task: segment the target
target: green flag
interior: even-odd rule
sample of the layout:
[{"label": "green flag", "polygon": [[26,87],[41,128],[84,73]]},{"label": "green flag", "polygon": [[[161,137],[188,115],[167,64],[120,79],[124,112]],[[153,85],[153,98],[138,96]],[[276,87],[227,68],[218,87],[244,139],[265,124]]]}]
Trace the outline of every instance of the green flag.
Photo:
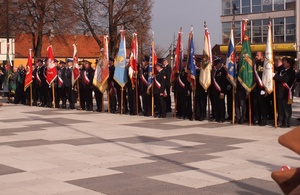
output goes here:
[{"label": "green flag", "polygon": [[245,32],[245,35],[244,40],[242,45],[242,49],[240,57],[240,61],[238,71],[238,79],[241,84],[245,89],[246,91],[251,92],[251,91],[255,86],[253,70],[252,56],[250,46],[249,38],[247,34],[247,32]]}]

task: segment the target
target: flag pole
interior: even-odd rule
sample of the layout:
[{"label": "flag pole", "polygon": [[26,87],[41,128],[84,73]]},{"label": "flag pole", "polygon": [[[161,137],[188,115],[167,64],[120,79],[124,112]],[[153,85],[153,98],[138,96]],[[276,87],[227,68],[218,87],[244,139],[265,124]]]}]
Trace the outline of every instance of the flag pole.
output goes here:
[{"label": "flag pole", "polygon": [[154,117],[154,76],[153,78],[154,74],[154,67],[155,69],[154,65],[155,67],[154,62],[154,32],[152,32],[152,71],[151,76],[153,77],[152,80],[152,90],[151,88],[152,94],[152,99],[151,97],[152,103],[151,101],[152,105],[152,117]]},{"label": "flag pole", "polygon": [[249,126],[252,126],[252,116],[251,101],[251,92],[249,92],[248,97],[248,103],[249,107],[248,105],[249,109],[249,118],[248,116],[249,120]]},{"label": "flag pole", "polygon": [[[110,101],[110,96],[109,89],[106,90],[108,102],[108,113],[111,113],[110,106],[111,102]],[[104,101],[104,97],[102,97],[103,102]]]},{"label": "flag pole", "polygon": [[32,108],[32,82],[30,85],[30,105]]},{"label": "flag pole", "polygon": [[101,101],[102,107],[102,112],[104,112],[104,92],[103,94],[99,89],[98,89],[100,93],[102,93],[102,102]]},{"label": "flag pole", "polygon": [[54,86],[54,82],[52,82],[51,86],[52,84],[52,92],[53,104],[54,109],[56,107],[55,102],[55,93]]},{"label": "flag pole", "polygon": [[[232,124],[235,124],[235,106],[236,100],[235,96],[236,92],[236,86],[232,85],[233,89],[232,87]],[[237,10],[236,5],[237,4],[233,4],[233,10],[232,8],[233,16],[232,27],[233,33],[233,37],[235,37],[235,11]],[[236,48],[234,45],[234,65],[235,69],[234,74],[235,74],[234,76],[235,84],[237,84],[236,75],[236,61],[235,48]]]},{"label": "flag pole", "polygon": [[[135,76],[136,80],[135,78],[135,93],[136,99],[135,97],[136,101],[136,114],[138,117],[139,113],[139,103],[138,99],[139,101],[138,91],[138,87],[137,76]],[[137,74],[135,73],[134,73],[135,75]]]},{"label": "flag pole", "polygon": [[273,104],[274,108],[274,120],[275,128],[279,127],[278,126],[277,115],[277,106],[276,95],[276,91],[275,82],[273,79],[273,100],[274,104],[273,102],[274,106]]},{"label": "flag pole", "polygon": [[122,116],[123,112],[123,97],[124,99],[123,94],[123,85],[121,88],[121,100],[120,113]]}]

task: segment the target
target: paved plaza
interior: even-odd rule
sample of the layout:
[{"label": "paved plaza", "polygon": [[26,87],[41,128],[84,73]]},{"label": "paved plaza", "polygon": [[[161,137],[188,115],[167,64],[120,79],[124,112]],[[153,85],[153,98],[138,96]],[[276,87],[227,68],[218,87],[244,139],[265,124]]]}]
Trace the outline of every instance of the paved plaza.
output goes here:
[{"label": "paved plaza", "polygon": [[187,194],[212,195],[216,194],[245,195],[263,194],[268,195],[278,195],[283,193],[270,176],[271,172],[286,164],[292,167],[299,166],[300,157],[277,143],[278,136],[298,125],[295,118],[300,117],[300,99],[295,99],[293,119],[293,126],[289,128],[275,128],[270,125],[264,127],[244,125],[232,125],[228,122],[222,123],[203,121],[175,120],[170,116],[164,119],[149,117],[69,110],[53,109],[10,104],[6,104],[4,99],[0,99],[4,104],[0,109],[0,195],[51,195],[56,194],[67,195],[126,194],[130,195],[141,194]]}]

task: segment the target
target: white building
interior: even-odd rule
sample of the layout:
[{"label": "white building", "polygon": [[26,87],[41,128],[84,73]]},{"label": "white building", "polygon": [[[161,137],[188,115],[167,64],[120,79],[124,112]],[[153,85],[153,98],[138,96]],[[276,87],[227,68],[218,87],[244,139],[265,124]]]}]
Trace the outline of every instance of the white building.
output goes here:
[{"label": "white building", "polygon": [[[0,62],[5,61],[7,57],[7,38],[0,38]],[[15,57],[15,39],[13,38],[9,38],[9,56],[11,61],[13,61]]]}]

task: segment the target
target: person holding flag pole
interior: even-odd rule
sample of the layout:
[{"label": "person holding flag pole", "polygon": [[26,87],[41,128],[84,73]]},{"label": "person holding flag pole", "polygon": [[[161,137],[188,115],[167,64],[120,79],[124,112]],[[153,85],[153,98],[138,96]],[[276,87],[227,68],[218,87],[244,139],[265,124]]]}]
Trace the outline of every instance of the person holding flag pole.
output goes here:
[{"label": "person holding flag pole", "polygon": [[242,43],[242,50],[240,56],[240,61],[238,70],[238,80],[243,87],[247,92],[248,93],[249,113],[249,124],[251,127],[252,123],[251,103],[251,96],[250,92],[254,89],[255,85],[254,78],[253,70],[252,53],[250,47],[247,25],[248,20],[244,20],[242,26],[243,27],[242,32],[242,37],[244,37],[244,39]]},{"label": "person holding flag pole", "polygon": [[48,84],[50,88],[51,85],[52,91],[52,103],[54,108],[56,107],[55,102],[54,81],[56,79],[57,75],[56,67],[54,63],[54,58],[52,44],[52,38],[53,36],[51,32],[50,34],[50,47],[49,45],[47,49],[48,55],[48,66],[46,68],[46,81]]},{"label": "person holding flag pole", "polygon": [[[189,114],[188,115],[190,119],[195,119],[195,99],[196,81],[196,68],[194,56],[194,50],[193,31],[193,26],[191,26],[191,31],[189,35],[188,44],[188,56],[186,69],[187,69],[188,76],[187,78],[192,88],[193,94],[193,100],[192,98],[193,105],[187,105],[186,107],[188,111]],[[189,100],[186,102],[190,102],[191,101]],[[191,113],[192,111],[193,115],[189,113]],[[192,107],[192,110],[189,109]],[[188,98],[190,99],[190,97]]]},{"label": "person holding flag pole", "polygon": [[73,50],[74,48],[73,55],[73,60],[72,77],[72,86],[75,88],[74,84],[75,85],[76,83],[77,92],[79,103],[79,108],[77,109],[81,110],[82,107],[80,98],[80,94],[79,79],[78,79],[80,75],[79,68],[78,59],[77,46],[76,39],[76,35],[74,38]]},{"label": "person holding flag pole", "polygon": [[174,114],[174,118],[176,118],[177,111],[178,107],[177,96],[177,90],[176,90],[178,83],[178,77],[180,72],[181,72],[183,56],[183,52],[182,39],[182,27],[180,27],[180,31],[178,33],[177,43],[176,47],[175,56],[175,62],[172,71],[170,81],[171,84],[174,92],[175,106],[173,116]]},{"label": "person holding flag pole", "polygon": [[274,122],[276,129],[278,125],[277,122],[277,115],[276,98],[275,81],[273,80],[274,68],[274,63],[273,58],[274,60],[273,51],[273,46],[272,42],[273,38],[272,37],[272,26],[270,18],[269,17],[268,28],[268,35],[267,39],[265,55],[263,71],[262,78],[262,82],[264,86],[265,90],[268,94],[271,94],[273,91],[273,95],[274,113]]},{"label": "person holding flag pole", "polygon": [[[208,89],[211,84],[211,79],[212,61],[212,55],[210,38],[210,34],[207,27],[206,22],[207,21],[204,21],[204,25],[205,31],[204,38],[203,57],[203,62],[201,67],[200,68],[199,82],[205,91],[206,93],[208,90]],[[210,98],[207,98],[208,104],[207,102],[208,108],[208,120],[210,120]],[[210,95],[208,92],[208,97],[210,97]]]},{"label": "person holding flag pole", "polygon": [[30,105],[32,108],[32,85],[33,79],[32,74],[33,70],[32,63],[32,49],[29,49],[28,60],[26,68],[26,73],[24,85],[24,91],[26,91],[29,86],[30,88],[30,97],[29,102],[30,100]]},{"label": "person holding flag pole", "polygon": [[[235,58],[235,54],[234,35],[234,21],[233,19],[231,28],[230,39],[228,45],[228,49],[226,62],[225,67],[227,71],[227,78],[232,86],[232,116],[228,116],[232,118],[232,124],[235,124],[235,100],[236,82],[236,71]],[[227,109],[229,109],[228,107]],[[228,102],[227,103],[228,105]]]},{"label": "person holding flag pole", "polygon": [[123,94],[124,87],[128,80],[127,72],[126,59],[126,47],[125,34],[125,30],[123,29],[121,30],[120,31],[120,40],[119,49],[116,60],[115,61],[116,67],[115,65],[114,80],[120,85],[121,89],[121,98],[120,113],[123,114],[123,110],[124,92]]}]

